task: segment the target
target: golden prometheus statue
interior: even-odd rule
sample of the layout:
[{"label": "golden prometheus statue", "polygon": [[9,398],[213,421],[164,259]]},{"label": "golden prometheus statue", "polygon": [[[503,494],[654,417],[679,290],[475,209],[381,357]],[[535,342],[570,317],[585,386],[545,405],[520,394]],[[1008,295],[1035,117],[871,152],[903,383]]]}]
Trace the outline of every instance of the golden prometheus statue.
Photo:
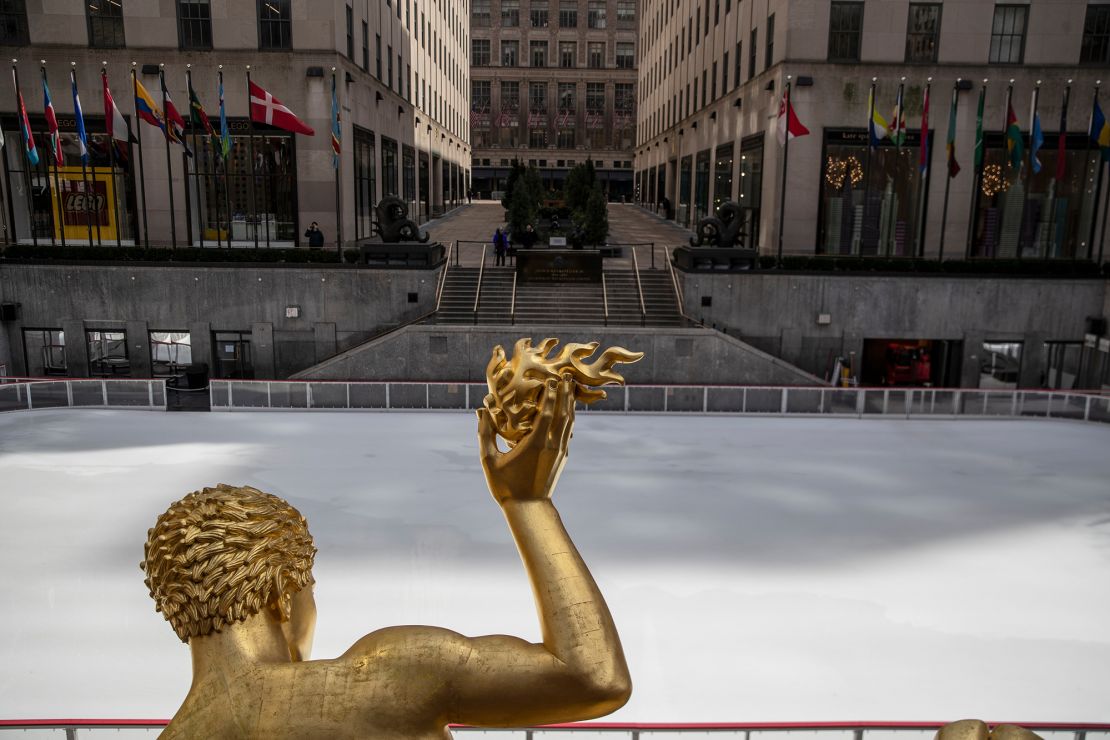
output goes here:
[{"label": "golden prometheus statue", "polygon": [[[598,344],[568,344],[557,357],[546,357],[557,341],[549,338],[533,349],[530,340],[518,341],[511,362],[498,346],[486,371],[490,392],[477,414],[480,457],[489,489],[501,507],[533,587],[542,629],[542,644],[507,636],[466,637],[445,629],[419,626],[390,627],[365,635],[337,659],[309,660],[316,616],[311,568],[316,550],[304,518],[287,502],[253,488],[223,485],[198,491],[171,505],[148,534],[142,567],[157,607],[192,652],[193,678],[189,693],[161,737],[212,740],[227,738],[379,738],[384,740],[449,738],[448,724],[508,727],[591,719],[615,711],[629,699],[632,685],[617,632],[601,593],[562,524],[550,498],[567,458],[576,400],[589,404],[605,396],[595,386],[624,382],[612,366],[639,360],[643,355],[614,347],[587,364]],[[498,449],[498,434],[508,442],[508,452]]]}]

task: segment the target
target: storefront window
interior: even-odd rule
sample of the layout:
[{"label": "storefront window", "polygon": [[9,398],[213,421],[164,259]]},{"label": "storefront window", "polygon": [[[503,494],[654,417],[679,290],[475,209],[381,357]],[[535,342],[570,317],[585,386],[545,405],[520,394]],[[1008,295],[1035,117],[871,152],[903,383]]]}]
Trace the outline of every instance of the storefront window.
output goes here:
[{"label": "storefront window", "polygon": [[733,199],[732,189],[734,157],[734,145],[730,143],[716,148],[714,197],[714,214],[722,202]]},{"label": "storefront window", "polygon": [[86,335],[89,369],[89,374],[94,377],[130,375],[130,366],[126,333],[120,330],[111,331],[87,330]]},{"label": "storefront window", "polygon": [[410,214],[416,213],[416,196],[415,149],[405,144],[402,149],[402,158],[403,197],[409,206]]},{"label": "storefront window", "polygon": [[376,180],[376,150],[374,133],[355,126],[354,133],[355,222],[355,239],[366,239],[373,235],[372,225],[374,217],[374,209],[377,203]]},{"label": "storefront window", "polygon": [[212,335],[213,377],[224,379],[253,379],[254,373],[251,352],[251,332],[237,331],[214,331]]},{"label": "storefront window", "polygon": [[822,194],[818,253],[838,255],[891,256],[912,256],[917,255],[923,191],[922,175],[918,166],[920,133],[910,130],[901,149],[886,139],[869,151],[866,130],[825,131],[825,155],[822,165]]},{"label": "storefront window", "polygon": [[671,217],[665,212],[674,205],[663,203],[666,198],[666,166],[660,164],[657,169],[657,180],[655,194],[655,202],[664,208],[664,216]]},{"label": "storefront window", "polygon": [[383,196],[398,195],[398,181],[397,142],[389,138],[383,136],[381,140],[382,148],[382,186]]},{"label": "storefront window", "polygon": [[[1010,166],[1002,134],[987,134],[983,171],[979,179],[975,202],[976,219],[970,252],[972,257],[993,258],[1041,257],[1060,258],[1091,258],[1090,232],[1098,157],[1097,150],[1087,150],[1084,134],[1068,136],[1062,180],[1056,180],[1058,152],[1055,146],[1042,148],[1039,152],[1041,171],[1034,175],[1028,169],[1028,162],[1020,171]],[[1045,142],[1058,140],[1057,134],[1045,132]]]},{"label": "storefront window", "polygon": [[[3,118],[4,135],[9,144],[3,148],[7,171],[7,188],[9,212],[14,219],[9,239],[24,243],[38,242],[60,244],[64,236],[66,244],[134,244],[136,219],[134,181],[130,148],[119,144],[110,149],[107,134],[87,134],[89,161],[83,174],[73,118],[67,115],[58,115],[63,164],[55,169],[49,147],[45,123],[41,116],[31,116],[30,120],[39,154],[39,163],[29,168],[24,154],[19,126],[15,116]],[[87,116],[86,129],[103,128],[103,122]]]},{"label": "storefront window", "polygon": [[679,200],[678,208],[676,216],[676,220],[683,225],[689,226],[690,222],[691,206],[692,155],[689,155],[682,158],[681,162]]},{"label": "storefront window", "polygon": [[1082,342],[1045,342],[1044,347],[1044,367],[1042,373],[1041,386],[1048,389],[1073,390],[1077,388],[1080,375],[1084,347]]},{"label": "storefront window", "polygon": [[1016,388],[1019,381],[1023,343],[1019,342],[984,342],[979,360],[980,364],[980,387],[987,389],[1011,389]]},{"label": "storefront window", "polygon": [[695,211],[693,220],[695,224],[708,216],[710,173],[710,151],[706,149],[698,153],[696,158],[695,183]]},{"label": "storefront window", "polygon": [[742,232],[745,236],[745,244],[754,246],[759,234],[761,219],[762,184],[764,153],[764,138],[762,134],[756,134],[741,141],[740,182],[739,186],[741,211],[743,222]]},{"label": "storefront window", "polygon": [[65,353],[65,333],[60,329],[23,329],[23,338],[25,365],[25,374],[30,377],[63,376],[67,374],[67,363]]},{"label": "storefront window", "polygon": [[151,331],[149,336],[151,359],[151,369],[153,377],[168,377],[177,375],[192,363],[191,337],[189,332],[181,331]]}]

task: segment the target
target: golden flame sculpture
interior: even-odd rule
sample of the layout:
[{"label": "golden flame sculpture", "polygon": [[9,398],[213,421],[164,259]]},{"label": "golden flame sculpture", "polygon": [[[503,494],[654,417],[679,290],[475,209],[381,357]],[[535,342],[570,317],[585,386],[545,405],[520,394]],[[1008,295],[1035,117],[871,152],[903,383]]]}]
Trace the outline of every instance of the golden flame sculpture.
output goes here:
[{"label": "golden flame sculpture", "polygon": [[560,340],[553,338],[544,339],[536,348],[529,337],[516,341],[511,360],[507,358],[503,346],[494,347],[486,372],[489,394],[485,397],[484,406],[491,416],[499,435],[512,447],[525,437],[533,428],[540,398],[547,380],[569,377],[575,382],[575,401],[588,405],[607,398],[606,392],[597,386],[625,384],[623,376],[613,370],[614,365],[638,362],[644,354],[617,347],[606,348],[593,362],[586,362],[600,346],[598,342],[566,344],[556,356],[548,356]]}]

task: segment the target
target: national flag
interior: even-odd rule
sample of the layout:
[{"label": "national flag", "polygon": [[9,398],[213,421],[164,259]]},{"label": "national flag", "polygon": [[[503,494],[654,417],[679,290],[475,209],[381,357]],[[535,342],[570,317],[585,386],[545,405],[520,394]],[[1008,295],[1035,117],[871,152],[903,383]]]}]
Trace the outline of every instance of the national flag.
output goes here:
[{"label": "national flag", "polygon": [[193,156],[185,141],[185,122],[173,102],[165,82],[164,74],[160,76],[160,80],[165,108],[166,133],[171,142],[181,144],[187,156]]},{"label": "national flag", "polygon": [[228,123],[226,113],[222,73],[221,71],[218,85],[219,103],[220,137],[220,143],[219,150],[222,158],[226,160],[230,154],[232,146]]},{"label": "national flag", "polygon": [[904,109],[903,86],[900,85],[897,92],[895,106],[893,112],[893,116],[888,126],[888,135],[900,150],[906,138],[906,126]]},{"label": "national flag", "polygon": [[137,117],[148,124],[161,130],[168,137],[164,114],[153,98],[140,81],[135,78],[135,109]]},{"label": "national flag", "polygon": [[920,131],[919,162],[919,171],[923,174],[928,170],[930,153],[929,148],[929,135],[928,123],[929,105],[930,87],[926,85],[923,95],[923,103],[921,127]]},{"label": "national flag", "polygon": [[1055,178],[1058,182],[1064,180],[1066,173],[1066,148],[1067,126],[1066,122],[1068,101],[1070,92],[1070,85],[1065,91],[1061,111],[1057,147],[1057,153]]},{"label": "national flag", "polygon": [[37,166],[39,161],[39,157],[33,136],[22,95],[17,88],[19,107],[19,119],[21,130],[25,143],[25,149],[27,158],[32,166]]},{"label": "national flag", "polygon": [[1042,168],[1041,162],[1039,161],[1038,154],[1044,143],[1044,138],[1039,117],[1039,113],[1034,112],[1030,138],[1031,146],[1030,159],[1033,173],[1038,174]]},{"label": "national flag", "polygon": [[333,73],[332,86],[332,136],[331,134],[333,153],[333,168],[338,170],[340,165],[341,143],[341,135],[340,112],[336,88],[336,79]]},{"label": "national flag", "polygon": [[249,84],[250,104],[250,115],[253,122],[266,124],[284,130],[309,136],[314,136],[314,130],[306,125],[273,95],[250,80]]},{"label": "national flag", "polygon": [[193,126],[198,127],[203,130],[213,143],[214,150],[219,151],[221,148],[221,142],[219,137],[214,130],[210,120],[191,83],[191,77],[187,81],[190,106],[190,116]]},{"label": "national flag", "polygon": [[874,88],[873,86],[869,97],[869,105],[870,119],[868,123],[870,146],[874,148],[878,146],[882,139],[886,137],[889,133],[888,125],[874,105]]},{"label": "national flag", "polygon": [[1110,161],[1110,122],[1108,122],[1096,97],[1094,104],[1089,134],[1091,142],[1095,144],[1100,148],[1103,161]]},{"label": "national flag", "polygon": [[797,137],[809,135],[809,130],[800,122],[795,113],[792,104],[789,99],[788,93],[784,92],[777,119],[777,137],[780,145],[785,145],[788,138],[792,139]]},{"label": "national flag", "polygon": [[64,163],[64,156],[61,150],[60,132],[55,112],[44,71],[42,80],[44,99],[44,115],[46,122],[48,134],[48,139],[55,164],[61,167]]},{"label": "national flag", "polygon": [[955,145],[957,120],[958,92],[954,92],[953,97],[948,124],[946,148],[948,177],[953,178],[959,173],[960,167],[956,158],[956,143]]},{"label": "national flag", "polygon": [[983,166],[984,154],[983,122],[984,116],[985,90],[985,84],[981,89],[978,104],[976,122],[976,129],[974,155],[974,163],[976,172],[980,172]]},{"label": "national flag", "polygon": [[126,144],[130,141],[129,127],[118,107],[114,102],[109,86],[106,72],[102,72],[103,96],[107,133],[111,139]]},{"label": "national flag", "polygon": [[1011,102],[1008,107],[1006,136],[1007,146],[1011,166],[1016,169],[1020,169],[1024,156],[1024,144],[1018,121]]},{"label": "national flag", "polygon": [[88,140],[83,116],[83,112],[79,97],[75,74],[71,69],[71,83],[74,106],[74,114],[77,131],[79,154],[83,163],[88,163],[89,158],[88,151]]}]

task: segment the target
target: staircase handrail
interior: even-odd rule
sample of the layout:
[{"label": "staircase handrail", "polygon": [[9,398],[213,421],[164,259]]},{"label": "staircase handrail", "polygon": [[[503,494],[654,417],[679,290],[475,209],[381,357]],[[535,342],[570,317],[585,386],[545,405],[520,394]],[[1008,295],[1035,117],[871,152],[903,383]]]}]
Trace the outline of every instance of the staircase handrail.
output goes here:
[{"label": "staircase handrail", "polygon": [[675,269],[673,259],[668,257],[667,263],[678,311],[681,316],[692,324],[704,326],[703,322],[695,319],[688,315],[685,310],[684,296],[680,280]]},{"label": "staircase handrail", "polygon": [[436,304],[433,313],[439,313],[441,302],[445,285],[449,266],[450,266],[450,260],[448,259],[444,264],[443,270],[437,287],[436,300]]},{"label": "staircase handrail", "polygon": [[634,272],[637,288],[641,312],[641,325],[646,325],[646,310],[639,270],[637,254],[637,251],[634,246],[633,251]]},{"label": "staircase handrail", "polygon": [[603,307],[604,311],[604,325],[607,326],[608,324],[609,313],[607,297],[607,286],[604,271],[602,275]]},{"label": "staircase handrail", "polygon": [[514,269],[513,277],[511,301],[510,316],[512,325],[515,325],[515,308],[517,288],[517,274]]},{"label": "staircase handrail", "polygon": [[481,261],[478,276],[475,300],[473,308],[474,318],[474,323],[477,324],[478,313],[480,302],[481,290],[484,271],[484,267],[486,258],[487,245],[483,244]]}]

